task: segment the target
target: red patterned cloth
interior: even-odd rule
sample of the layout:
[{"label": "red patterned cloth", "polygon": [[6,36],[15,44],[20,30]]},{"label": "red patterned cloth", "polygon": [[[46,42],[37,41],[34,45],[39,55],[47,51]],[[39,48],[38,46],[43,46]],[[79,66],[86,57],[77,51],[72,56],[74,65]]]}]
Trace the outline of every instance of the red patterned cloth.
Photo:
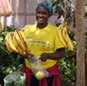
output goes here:
[{"label": "red patterned cloth", "polygon": [[[54,81],[50,83],[52,83],[52,86],[61,86],[61,82],[59,81],[61,81],[60,77],[60,73],[57,65],[54,66],[48,69],[48,71],[51,76],[53,76],[53,80],[51,81]],[[32,73],[30,69],[25,66],[24,67],[23,72],[24,72],[26,77],[25,86],[31,86],[30,83],[31,83]],[[46,78],[45,78],[41,80],[39,80],[39,86],[48,86],[48,83]]]},{"label": "red patterned cloth", "polygon": [[12,10],[9,0],[0,0],[0,16],[10,16],[12,14]]}]

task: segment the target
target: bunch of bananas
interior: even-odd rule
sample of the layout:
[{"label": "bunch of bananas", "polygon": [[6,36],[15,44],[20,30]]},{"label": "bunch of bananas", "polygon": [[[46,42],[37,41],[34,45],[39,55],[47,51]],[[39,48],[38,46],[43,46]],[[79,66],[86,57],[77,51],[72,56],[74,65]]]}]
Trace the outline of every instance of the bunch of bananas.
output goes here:
[{"label": "bunch of bananas", "polygon": [[22,31],[14,31],[16,32],[12,32],[8,33],[5,39],[5,43],[7,48],[10,52],[15,52],[20,54],[24,54],[26,52],[27,53],[28,52],[27,47],[24,36],[23,35],[21,32]]},{"label": "bunch of bananas", "polygon": [[65,48],[68,48],[70,50],[74,50],[74,46],[73,42],[70,38],[68,34],[68,30],[66,26],[67,25],[60,25],[58,28],[58,36],[60,40],[60,41],[62,44],[63,46],[64,44]]}]

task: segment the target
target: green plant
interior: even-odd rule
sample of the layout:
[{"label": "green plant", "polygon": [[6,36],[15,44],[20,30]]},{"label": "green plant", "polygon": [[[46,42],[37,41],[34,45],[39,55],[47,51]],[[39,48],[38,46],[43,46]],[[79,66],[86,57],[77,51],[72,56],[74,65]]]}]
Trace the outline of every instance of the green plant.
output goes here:
[{"label": "green plant", "polygon": [[67,50],[66,51],[65,55],[60,61],[60,66],[62,77],[63,78],[62,81],[62,86],[73,86],[74,83],[75,85],[76,76],[76,72],[75,74],[76,68],[75,63],[76,65],[75,58],[76,57],[75,54],[72,53],[74,52]]},{"label": "green plant", "polygon": [[4,43],[5,39],[5,37],[8,32],[14,31],[15,28],[11,27],[6,27],[5,26],[4,31],[0,32],[0,82],[2,85],[3,86],[3,78],[8,74],[14,71],[18,68],[19,64],[19,58],[20,56],[18,54],[14,53],[10,53],[7,49],[5,45],[5,41]]}]

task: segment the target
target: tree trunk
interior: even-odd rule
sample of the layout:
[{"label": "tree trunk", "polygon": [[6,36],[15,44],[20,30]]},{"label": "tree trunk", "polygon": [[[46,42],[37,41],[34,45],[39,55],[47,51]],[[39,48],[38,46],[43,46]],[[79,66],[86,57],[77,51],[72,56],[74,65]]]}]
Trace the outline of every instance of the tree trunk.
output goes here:
[{"label": "tree trunk", "polygon": [[76,0],[76,10],[75,14],[76,12],[75,18],[76,16],[76,36],[77,46],[77,50],[76,63],[77,61],[76,68],[77,68],[76,71],[76,86],[85,86],[85,40],[84,35],[85,29],[83,24],[84,16],[84,0]]}]

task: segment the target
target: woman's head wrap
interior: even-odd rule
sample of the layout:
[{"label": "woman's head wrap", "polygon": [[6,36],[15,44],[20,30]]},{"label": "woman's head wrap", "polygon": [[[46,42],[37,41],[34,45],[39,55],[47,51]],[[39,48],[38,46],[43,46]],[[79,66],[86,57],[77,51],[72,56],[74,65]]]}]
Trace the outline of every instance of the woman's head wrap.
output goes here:
[{"label": "woman's head wrap", "polygon": [[53,12],[53,8],[51,3],[46,0],[47,1],[44,1],[38,4],[38,5],[36,9],[39,9],[37,8],[41,7],[45,8],[48,12],[49,16],[51,16]]}]

